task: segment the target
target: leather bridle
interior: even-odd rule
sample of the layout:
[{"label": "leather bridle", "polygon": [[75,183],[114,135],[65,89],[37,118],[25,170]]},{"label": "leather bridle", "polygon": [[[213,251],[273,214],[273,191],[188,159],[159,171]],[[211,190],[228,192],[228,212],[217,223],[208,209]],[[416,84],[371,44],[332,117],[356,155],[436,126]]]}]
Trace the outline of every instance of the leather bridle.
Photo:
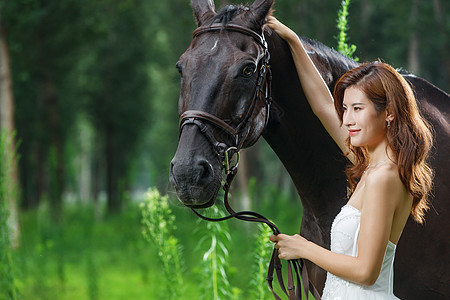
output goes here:
[{"label": "leather bridle", "polygon": [[[185,111],[180,117],[179,127],[180,129],[180,136],[184,126],[189,125],[196,125],[214,148],[225,172],[226,178],[223,187],[225,192],[224,197],[224,203],[226,208],[230,215],[220,218],[211,218],[203,216],[192,207],[193,212],[202,219],[215,222],[235,218],[246,221],[266,223],[272,230],[274,235],[278,235],[280,232],[276,225],[260,214],[252,211],[245,211],[235,212],[231,207],[228,200],[228,194],[231,183],[236,174],[239,160],[239,152],[243,145],[249,133],[253,116],[257,102],[262,98],[263,87],[264,89],[264,101],[266,112],[264,128],[267,126],[271,102],[271,72],[269,63],[270,57],[268,46],[263,34],[259,34],[254,31],[239,25],[229,24],[225,25],[221,24],[215,24],[208,26],[202,26],[196,29],[193,33],[193,39],[206,32],[227,31],[232,31],[241,33],[252,37],[259,45],[263,47],[264,55],[261,61],[261,66],[258,71],[258,77],[253,97],[245,115],[241,122],[235,128],[218,117],[204,111],[192,110]],[[301,288],[300,277],[303,284],[303,290],[307,300],[310,290],[316,299],[320,299],[320,295],[314,286],[309,280],[308,273],[305,265],[303,259],[288,260],[288,285],[286,289],[282,274],[282,265],[279,256],[278,249],[274,248],[269,265],[267,276],[267,283],[276,300],[281,300],[274,290],[272,284],[274,271],[276,272],[277,278],[282,291],[288,296],[289,300],[301,300]],[[234,144],[230,145],[217,140],[206,124],[212,125],[224,132],[230,137]],[[292,269],[296,272],[296,284],[295,285]],[[235,154],[237,157],[233,163],[232,161]]]},{"label": "leather bridle", "polygon": [[[250,132],[253,115],[258,101],[263,97],[266,113],[264,128],[266,127],[268,121],[271,102],[271,72],[269,64],[270,54],[264,36],[257,33],[242,26],[230,24],[226,25],[220,24],[214,24],[210,26],[202,26],[196,29],[193,33],[194,39],[200,35],[210,32],[222,31],[224,30],[238,32],[252,37],[259,45],[263,47],[264,55],[261,59],[261,65],[258,71],[258,76],[253,96],[250,104],[244,116],[236,127],[233,127],[221,119],[207,112],[195,110],[189,110],[184,112],[180,117],[180,133],[184,126],[191,124],[197,125],[201,131],[211,143],[228,175],[231,168],[233,155],[237,156],[235,164],[239,162],[239,152]],[[212,125],[219,129],[230,137],[233,143],[230,146],[225,143],[219,142],[205,124],[206,123]]]}]

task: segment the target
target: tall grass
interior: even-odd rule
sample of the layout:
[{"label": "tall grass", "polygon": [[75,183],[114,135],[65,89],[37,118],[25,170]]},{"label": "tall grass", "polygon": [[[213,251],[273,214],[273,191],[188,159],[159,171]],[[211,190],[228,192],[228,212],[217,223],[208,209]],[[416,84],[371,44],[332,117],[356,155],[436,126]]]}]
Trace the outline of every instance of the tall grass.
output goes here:
[{"label": "tall grass", "polygon": [[269,261],[270,256],[273,249],[273,244],[270,242],[268,237],[272,234],[272,230],[265,224],[258,224],[258,233],[255,242],[254,263],[253,267],[252,272],[253,277],[250,283],[251,288],[250,292],[253,299],[258,300],[263,300],[269,298],[269,291],[266,280]]},{"label": "tall grass", "polygon": [[[260,271],[256,271],[257,260],[252,258],[258,250],[256,239],[259,238],[262,243],[267,243],[267,235],[259,233],[256,224],[233,220],[222,222],[220,231],[230,232],[227,234],[215,233],[215,251],[211,251],[213,243],[211,223],[199,220],[186,208],[167,203],[171,217],[164,213],[165,209],[156,208],[154,221],[163,218],[167,223],[161,227],[171,228],[166,235],[171,236],[183,247],[182,253],[178,247],[178,264],[182,261],[183,266],[173,267],[169,277],[182,276],[182,283],[167,289],[169,283],[163,270],[164,266],[158,256],[165,252],[160,249],[152,239],[150,244],[142,234],[144,228],[142,208],[148,204],[146,200],[140,207],[135,202],[131,202],[124,212],[117,215],[95,219],[93,206],[67,205],[65,211],[65,221],[61,229],[65,238],[63,243],[65,255],[64,266],[67,274],[63,288],[58,273],[58,250],[48,207],[44,206],[34,211],[22,212],[20,222],[22,231],[20,247],[13,252],[16,285],[20,291],[19,299],[47,300],[126,299],[193,299],[214,299],[214,293],[221,299],[254,299],[254,295],[260,295],[253,289],[267,289],[267,284],[263,279],[265,275],[264,265],[269,261],[270,255],[260,254]],[[259,212],[277,221],[282,228],[287,228],[286,233],[297,232],[299,219],[299,204],[280,197],[280,192],[273,191],[267,194],[267,201],[276,202],[276,210],[273,206],[254,208]],[[260,283],[251,287],[250,282],[258,276]],[[202,237],[205,241],[203,246],[197,245]],[[164,197],[158,195],[158,205]],[[155,221],[159,229],[161,221]],[[172,218],[172,226],[167,225]],[[272,299],[270,294],[264,299]]]},{"label": "tall grass", "polygon": [[[163,286],[162,270],[158,263],[156,253],[149,248],[148,243],[142,236],[141,209],[134,203],[128,206],[125,211],[116,215],[95,219],[93,205],[81,206],[77,204],[66,206],[64,228],[61,229],[65,237],[63,250],[65,254],[64,267],[67,275],[63,287],[58,272],[58,256],[50,213],[46,207],[41,207],[37,210],[33,211],[22,212],[20,220],[22,232],[20,247],[13,252],[15,259],[17,273],[21,280],[19,284],[20,295],[19,299],[30,300],[85,300],[106,299],[110,300],[119,299],[167,299],[161,296],[160,291]],[[147,266],[145,272],[148,279],[144,280],[142,264]]]},{"label": "tall grass", "polygon": [[179,299],[182,292],[183,282],[180,258],[181,248],[178,239],[174,236],[175,224],[175,217],[170,209],[167,196],[161,196],[157,189],[149,189],[146,200],[141,206],[143,230],[143,234],[147,241],[156,246],[158,258],[162,266],[165,279],[165,286],[162,290],[162,299]]},{"label": "tall grass", "polygon": [[9,215],[9,201],[14,191],[13,183],[11,179],[11,165],[15,158],[15,150],[11,154],[13,136],[3,129],[0,133],[0,295],[2,298],[15,300],[18,299],[18,293],[16,273],[12,255],[10,234],[12,234],[8,223]]},{"label": "tall grass", "polygon": [[89,212],[85,212],[83,220],[84,225],[81,229],[83,233],[84,238],[86,245],[84,248],[84,259],[87,295],[89,300],[95,300],[100,299],[99,277],[100,277],[98,266],[98,264],[95,258],[95,251],[93,247],[94,241],[93,232],[93,228],[95,228],[95,221],[94,210]]},{"label": "tall grass", "polygon": [[90,300],[95,300],[99,299],[99,287],[98,278],[99,276],[97,266],[92,254],[92,249],[88,249],[86,252],[85,265],[86,263],[86,270],[87,286],[88,296]]},{"label": "tall grass", "polygon": [[[209,222],[199,219],[197,221],[199,230],[198,234],[202,236],[197,246],[197,251],[202,252],[207,248],[202,257],[201,267],[198,271],[200,276],[202,293],[202,299],[214,300],[227,299],[235,299],[237,290],[232,289],[228,278],[229,254],[229,249],[231,238],[229,231],[229,227],[227,222]],[[217,205],[209,209],[215,216],[223,216],[224,214]]]}]

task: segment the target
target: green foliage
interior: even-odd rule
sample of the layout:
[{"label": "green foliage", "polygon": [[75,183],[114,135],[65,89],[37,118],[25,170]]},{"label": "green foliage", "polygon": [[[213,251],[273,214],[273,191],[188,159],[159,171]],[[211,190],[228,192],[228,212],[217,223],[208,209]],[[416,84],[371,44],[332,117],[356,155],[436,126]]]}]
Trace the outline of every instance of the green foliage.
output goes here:
[{"label": "green foliage", "polygon": [[61,198],[65,188],[64,147],[76,114],[80,108],[80,101],[73,96],[78,87],[66,81],[75,68],[82,54],[79,50],[83,47],[86,27],[80,12],[81,8],[79,1],[65,1],[49,2],[33,0],[27,1],[6,1],[1,12],[3,25],[7,33],[7,41],[10,52],[15,110],[15,125],[22,144],[19,149],[21,158],[19,164],[23,206],[30,207],[36,206],[45,193],[57,206],[61,206]]},{"label": "green foliage", "polygon": [[[50,299],[68,300],[75,299],[136,299],[165,299],[160,297],[160,289],[165,285],[165,279],[161,274],[161,267],[157,262],[157,254],[142,237],[141,222],[141,212],[137,205],[129,206],[123,213],[103,219],[96,219],[92,205],[86,206],[75,205],[66,207],[66,216],[67,222],[62,223],[60,230],[66,238],[63,251],[65,251],[64,268],[67,275],[62,287],[58,272],[58,252],[48,208],[42,207],[36,211],[30,211],[22,214],[21,223],[23,230],[21,246],[14,252],[16,260],[16,269],[21,278],[20,287],[21,299],[45,300]],[[186,292],[186,299],[195,299],[196,295],[190,287]],[[186,285],[193,286],[188,278]]]},{"label": "green foliage", "polygon": [[[64,243],[58,242],[54,224],[51,220],[48,205],[41,206],[38,210],[21,213],[21,226],[23,233],[20,247],[14,252],[17,273],[22,280],[17,283],[23,299],[43,300],[52,299],[68,300],[75,299],[171,299],[165,297],[167,281],[160,258],[163,251],[175,251],[174,245],[167,245],[165,250],[159,247],[154,239],[150,244],[142,233],[147,230],[143,222],[143,212],[148,204],[148,196],[141,206],[131,201],[124,212],[103,218],[96,216],[94,205],[68,205],[65,210],[66,219],[58,230],[64,238]],[[176,204],[175,200],[154,193],[153,199],[158,199],[156,211],[152,217],[152,227],[160,238],[171,236],[183,247],[183,252],[173,255],[169,253],[170,257],[179,257],[180,263],[175,264],[170,274],[173,277],[182,276],[182,283],[177,290],[170,293],[178,293],[178,299],[199,299],[203,296],[208,300],[214,297],[213,283],[218,288],[217,295],[227,294],[226,299],[254,299],[248,291],[258,287],[248,285],[256,278],[254,259],[255,252],[262,253],[257,245],[268,243],[268,235],[257,232],[257,224],[233,220],[222,222],[221,228],[211,228],[212,223],[200,220],[188,209]],[[260,200],[276,203],[276,210],[271,206],[256,208],[257,211],[274,219],[281,228],[287,228],[286,233],[290,234],[298,232],[300,203],[294,204],[280,196],[281,190],[269,192],[256,184],[255,188],[268,197]],[[65,255],[62,261],[66,276],[62,283],[58,271],[59,251],[63,251]],[[259,277],[262,281],[264,264],[270,259],[261,254]],[[209,208],[212,212],[219,216],[218,208]],[[215,251],[213,245],[212,232],[215,232]],[[267,284],[263,282],[258,288],[265,289]],[[214,269],[217,282],[212,281]],[[198,245],[201,238],[203,245]],[[183,267],[176,266],[182,262]],[[217,261],[213,265],[213,257]]]},{"label": "green foliage", "polygon": [[[344,55],[348,57],[352,58],[352,56],[356,50],[356,46],[354,44],[348,45],[347,43],[348,17],[348,11],[350,4],[350,0],[342,0],[341,7],[338,13],[337,26],[339,32],[337,37],[338,43],[338,51]],[[355,56],[354,60],[358,61],[360,59]]]},{"label": "green foliage", "polygon": [[[162,66],[156,62],[150,65],[148,70],[149,78],[152,84],[152,95],[151,110],[154,114],[153,115],[154,120],[149,129],[148,141],[143,155],[150,156],[151,162],[150,170],[153,182],[161,188],[165,188],[168,176],[168,166],[176,148],[177,139],[172,137],[178,137],[178,127],[172,125],[178,124],[177,103],[175,99],[177,99],[179,90],[178,85],[178,78],[173,77],[175,72],[172,68],[168,69],[166,65]],[[173,101],[168,101],[168,99],[173,99]]]},{"label": "green foliage", "polygon": [[[96,195],[110,187],[119,195],[121,207],[126,207],[123,194],[138,183],[144,188],[154,184],[166,191],[170,160],[176,148],[178,125],[177,101],[179,90],[179,78],[174,66],[179,56],[190,44],[195,23],[188,0],[151,1],[73,0],[48,1],[36,0],[8,0],[0,3],[1,22],[6,32],[12,67],[17,133],[22,142],[20,147],[21,207],[37,209],[40,199],[55,199],[50,206],[60,205],[59,194],[74,195],[79,189],[79,179],[84,177],[78,160],[83,151],[88,152],[85,165],[92,179],[91,194]],[[104,287],[107,280],[116,283],[118,290],[125,290],[117,278],[127,272],[120,253],[146,253],[135,257],[140,279],[130,285],[155,281],[151,262],[147,258],[149,249],[143,245],[119,251],[129,241],[119,235],[126,230],[121,222],[136,221],[122,218],[85,222],[100,232],[91,232],[90,247],[76,238],[88,232],[71,227],[85,217],[80,211],[72,220],[73,224],[62,221],[60,234],[51,229],[54,224],[46,223],[47,213],[56,207],[47,207],[45,213],[37,211],[41,219],[24,229],[23,250],[29,250],[23,263],[23,274],[27,277],[25,298],[53,299],[59,296],[71,299],[95,298],[110,299]],[[397,67],[408,67],[409,38],[413,33],[419,36],[420,75],[445,90],[449,89],[449,70],[445,67],[450,60],[448,46],[449,19],[446,14],[450,7],[450,1],[418,1],[419,16],[411,23],[412,5],[408,1],[368,0],[352,2],[352,14],[348,14],[349,1],[344,1],[338,18],[340,51],[349,56],[355,55],[355,45],[348,45],[348,23],[352,24],[351,38],[358,46],[358,56],[365,60],[381,58]],[[272,157],[260,160],[257,181],[252,199],[259,199],[251,205],[275,221],[290,234],[298,232],[301,207],[294,189],[285,188],[289,178],[279,172],[279,162],[271,150]],[[285,0],[275,2],[276,15],[300,34],[320,41],[327,45],[334,45],[335,17],[341,1]],[[80,129],[78,121],[81,117],[89,133],[88,144],[78,148]],[[242,288],[239,281],[243,275],[237,274],[230,268],[228,278],[230,285]],[[0,276],[0,282],[15,282],[15,287],[20,286],[16,272],[7,272],[11,278]],[[67,296],[71,287],[82,282],[84,294]],[[177,223],[186,225],[194,222],[178,210]],[[240,0],[216,1],[217,10],[227,3],[240,4]],[[232,245],[250,254],[247,246]],[[248,239],[242,232],[232,237]],[[129,290],[121,298],[133,298]],[[1,263],[0,269],[4,270],[10,265]],[[111,176],[108,186],[106,180],[108,171]],[[435,4],[440,2],[441,10],[436,10]],[[78,201],[92,201],[88,196]],[[80,264],[78,253],[84,253]],[[193,228],[185,225],[184,232]],[[56,173],[62,168],[62,177]],[[184,240],[183,245],[193,242]]]},{"label": "green foliage", "polygon": [[1,130],[0,133],[0,295],[6,298],[15,300],[18,299],[18,291],[16,273],[11,246],[11,240],[10,238],[11,232],[8,221],[10,216],[9,211],[11,197],[14,192],[14,187],[11,178],[11,165],[15,157],[15,151],[11,152],[11,144],[15,134],[10,134],[5,130]]},{"label": "green foliage", "polygon": [[271,229],[265,224],[262,223],[257,226],[259,227],[255,242],[254,252],[253,277],[250,283],[251,287],[251,291],[252,299],[259,300],[263,300],[268,298],[270,293],[267,287],[267,280],[266,282],[267,272],[271,252],[273,249],[273,244],[269,241],[269,237],[272,233]]},{"label": "green foliage", "polygon": [[[233,299],[233,295],[228,277],[228,272],[229,250],[231,238],[229,231],[228,223],[224,222],[206,222],[200,219],[196,222],[201,225],[201,238],[198,244],[198,250],[203,252],[203,249],[207,249],[202,258],[201,276],[202,286],[202,299],[212,299],[216,300],[225,299]],[[220,217],[225,214],[219,210],[218,206],[214,206],[209,210],[216,216]]]},{"label": "green foliage", "polygon": [[157,254],[163,268],[163,273],[165,277],[165,287],[163,290],[163,295],[164,299],[178,299],[182,291],[183,282],[180,258],[181,249],[178,240],[174,235],[175,225],[174,226],[175,218],[169,206],[167,196],[161,196],[157,189],[149,189],[146,200],[141,206],[143,229],[143,234],[149,243],[156,246]]},{"label": "green foliage", "polygon": [[119,2],[111,1],[91,2],[89,6],[97,21],[91,26],[91,33],[95,38],[91,47],[84,49],[93,64],[84,65],[83,74],[90,82],[88,93],[84,95],[86,99],[86,104],[85,108],[98,138],[101,143],[101,147],[95,148],[95,158],[100,160],[104,157],[102,172],[105,179],[103,183],[108,195],[108,212],[117,212],[121,210],[125,199],[125,191],[132,183],[134,167],[137,163],[138,150],[142,142],[142,137],[151,122],[149,94],[149,80],[146,67],[149,62],[148,49],[150,42],[146,37],[146,22],[148,10],[148,4],[141,1],[129,0]]},{"label": "green foliage", "polygon": [[[176,148],[178,125],[177,101],[179,90],[179,77],[174,67],[179,56],[190,44],[195,23],[189,1],[183,0],[151,1],[126,0],[122,1],[103,0],[99,1],[77,0],[45,1],[39,0],[1,1],[0,12],[10,51],[15,103],[15,114],[18,136],[23,142],[19,149],[21,157],[20,166],[22,206],[26,208],[36,207],[42,198],[53,199],[58,203],[60,196],[79,191],[80,168],[65,165],[78,166],[78,158],[82,150],[76,147],[79,131],[76,123],[82,115],[93,133],[90,160],[86,167],[94,179],[91,193],[95,197],[101,192],[108,190],[115,195],[117,209],[124,205],[124,194],[137,185],[145,189],[151,184],[166,192],[168,188],[167,180],[170,160]],[[445,66],[449,64],[448,37],[449,25],[445,13],[449,11],[450,1],[417,1],[419,14],[416,22],[411,22],[412,4],[406,1],[379,0],[353,1],[352,14],[348,14],[349,1],[282,0],[275,3],[276,15],[300,34],[320,41],[327,45],[335,44],[336,13],[342,3],[338,20],[340,33],[337,37],[340,51],[349,56],[355,55],[355,47],[348,44],[348,23],[352,24],[351,38],[358,47],[358,56],[365,61],[381,58],[395,66],[408,68],[408,48],[412,34],[418,35],[420,75],[447,91],[449,86],[449,71]],[[261,166],[261,179],[270,183],[271,168]],[[217,10],[227,3],[240,4],[239,0],[227,1],[216,1]]]},{"label": "green foliage", "polygon": [[188,46],[191,40],[192,31],[196,28],[189,1],[181,0],[171,0],[169,1],[151,1],[148,8],[151,13],[147,28],[146,36],[150,43],[148,50],[153,54],[147,66],[147,73],[149,77],[149,88],[150,110],[152,114],[152,121],[149,125],[147,137],[141,153],[142,160],[148,162],[151,176],[150,181],[162,191],[167,190],[168,166],[176,149],[178,133],[178,110],[179,86],[180,78],[175,66],[179,56]]},{"label": "green foliage", "polygon": [[10,134],[5,130],[1,130],[0,133],[0,295],[2,298],[15,300],[19,298],[19,293],[17,284],[16,271],[14,263],[10,237],[11,233],[8,222],[9,218],[9,213],[10,199],[14,191],[14,187],[11,178],[11,165],[15,157],[15,151],[11,152],[11,145],[14,135],[15,134]]}]

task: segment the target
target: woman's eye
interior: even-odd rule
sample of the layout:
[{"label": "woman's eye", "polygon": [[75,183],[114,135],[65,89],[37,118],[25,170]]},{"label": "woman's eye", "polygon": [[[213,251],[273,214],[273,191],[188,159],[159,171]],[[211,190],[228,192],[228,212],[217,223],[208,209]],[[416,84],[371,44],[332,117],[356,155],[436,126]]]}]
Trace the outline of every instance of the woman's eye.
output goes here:
[{"label": "woman's eye", "polygon": [[254,65],[246,65],[242,70],[242,75],[245,77],[250,77],[254,73],[256,68],[255,67]]}]

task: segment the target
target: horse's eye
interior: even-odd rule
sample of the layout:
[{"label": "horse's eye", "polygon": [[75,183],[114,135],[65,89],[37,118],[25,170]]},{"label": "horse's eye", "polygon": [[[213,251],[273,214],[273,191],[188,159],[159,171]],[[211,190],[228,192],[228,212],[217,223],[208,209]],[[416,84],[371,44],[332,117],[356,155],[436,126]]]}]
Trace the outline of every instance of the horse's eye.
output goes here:
[{"label": "horse's eye", "polygon": [[250,65],[246,65],[242,70],[242,76],[247,77],[249,77],[253,75],[256,69],[256,67],[252,64],[248,64]]},{"label": "horse's eye", "polygon": [[177,63],[176,65],[176,69],[177,69],[181,77],[183,77],[183,73],[181,65]]}]

